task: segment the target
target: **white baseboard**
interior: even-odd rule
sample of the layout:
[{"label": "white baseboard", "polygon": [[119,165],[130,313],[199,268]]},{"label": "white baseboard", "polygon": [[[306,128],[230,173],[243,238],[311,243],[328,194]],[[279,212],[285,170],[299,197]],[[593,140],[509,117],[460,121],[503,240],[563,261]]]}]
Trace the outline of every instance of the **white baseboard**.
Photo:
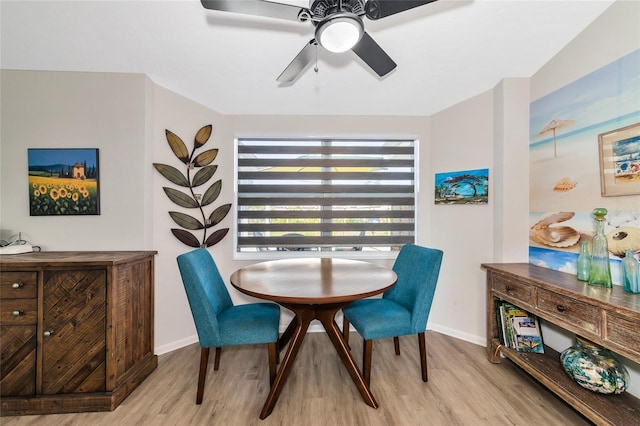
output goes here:
[{"label": "white baseboard", "polygon": [[478,336],[467,333],[438,324],[428,323],[428,330],[432,330],[438,332],[442,334],[456,338],[472,343],[485,347],[486,345],[486,336]]},{"label": "white baseboard", "polygon": [[[164,345],[155,347],[154,349],[156,355],[162,355],[182,348],[195,343],[199,342],[197,335],[193,335]],[[307,332],[324,332],[324,329],[321,324],[311,324]],[[279,332],[282,333],[286,330],[287,324],[282,325],[282,323],[279,328]]]},{"label": "white baseboard", "polygon": [[[441,325],[429,323],[428,326],[428,330],[434,331],[475,344],[483,346],[486,346],[486,338],[465,333]],[[197,334],[186,338],[163,345],[155,348],[155,355],[162,355],[198,342]],[[321,324],[311,324],[307,332],[323,332],[325,331]],[[287,326],[280,326],[280,333],[284,332]]]},{"label": "white baseboard", "polygon": [[170,343],[165,345],[155,347],[154,349],[156,355],[162,355],[176,350],[184,347],[190,345],[199,341],[197,335],[193,335],[183,339],[176,341]]}]

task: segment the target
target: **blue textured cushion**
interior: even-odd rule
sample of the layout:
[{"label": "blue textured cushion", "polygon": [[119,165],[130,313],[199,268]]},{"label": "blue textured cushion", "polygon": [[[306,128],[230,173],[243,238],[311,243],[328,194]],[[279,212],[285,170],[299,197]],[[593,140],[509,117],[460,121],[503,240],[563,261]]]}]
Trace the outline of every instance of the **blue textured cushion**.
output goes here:
[{"label": "blue textured cushion", "polygon": [[352,303],[343,309],[343,313],[350,321],[363,338],[368,340],[413,334],[410,326],[411,313],[403,306],[393,301],[385,299],[363,299]]},{"label": "blue textured cushion", "polygon": [[177,261],[182,279],[196,327],[201,347],[218,347],[243,344],[254,344],[276,342],[278,337],[280,306],[273,303],[258,303],[234,306],[224,282],[215,263],[207,249],[200,248],[178,256]]},{"label": "blue textured cushion", "polygon": [[344,315],[365,340],[393,337],[424,332],[434,296],[443,254],[441,250],[423,247],[412,244],[406,244],[400,251],[392,268],[398,277],[396,285],[383,294],[382,299],[366,299],[353,302],[343,309]]},{"label": "blue textured cushion", "polygon": [[226,346],[248,344],[255,344],[276,342],[278,338],[278,332],[280,312],[279,305],[272,303],[255,303],[249,304],[237,305],[229,308],[219,315],[218,320],[221,332],[221,345]]}]

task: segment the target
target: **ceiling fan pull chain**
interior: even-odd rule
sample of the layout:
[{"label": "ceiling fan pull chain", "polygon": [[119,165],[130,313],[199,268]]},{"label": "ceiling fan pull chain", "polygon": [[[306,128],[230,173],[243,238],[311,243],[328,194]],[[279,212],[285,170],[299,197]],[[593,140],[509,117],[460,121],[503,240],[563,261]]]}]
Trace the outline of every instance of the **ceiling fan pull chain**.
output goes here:
[{"label": "ceiling fan pull chain", "polygon": [[314,42],[315,48],[315,64],[314,69],[315,73],[318,73],[318,46],[317,41],[315,44]]}]

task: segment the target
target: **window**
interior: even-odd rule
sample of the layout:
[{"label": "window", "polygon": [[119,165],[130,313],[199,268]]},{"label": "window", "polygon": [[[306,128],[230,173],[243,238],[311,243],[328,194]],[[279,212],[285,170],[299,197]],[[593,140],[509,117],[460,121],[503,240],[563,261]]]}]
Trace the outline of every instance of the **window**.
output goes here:
[{"label": "window", "polygon": [[415,242],[415,141],[404,139],[279,139],[239,138],[237,142],[237,224],[236,245],[238,253],[279,251],[368,252],[396,251],[402,244]]}]

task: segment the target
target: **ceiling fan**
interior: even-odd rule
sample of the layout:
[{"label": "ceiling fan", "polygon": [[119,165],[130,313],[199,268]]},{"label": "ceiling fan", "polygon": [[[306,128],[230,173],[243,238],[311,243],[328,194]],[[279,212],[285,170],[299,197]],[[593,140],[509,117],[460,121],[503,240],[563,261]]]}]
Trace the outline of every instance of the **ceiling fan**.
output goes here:
[{"label": "ceiling fan", "polygon": [[392,71],[397,65],[364,29],[363,16],[373,21],[433,2],[438,0],[310,0],[310,9],[293,5],[262,0],[201,0],[202,5],[208,9],[297,21],[302,23],[311,22],[315,27],[315,38],[309,41],[276,80],[280,82],[293,82],[315,57],[314,50],[318,44],[325,49],[331,52],[339,53],[351,50],[357,55],[375,72],[381,77]]}]

